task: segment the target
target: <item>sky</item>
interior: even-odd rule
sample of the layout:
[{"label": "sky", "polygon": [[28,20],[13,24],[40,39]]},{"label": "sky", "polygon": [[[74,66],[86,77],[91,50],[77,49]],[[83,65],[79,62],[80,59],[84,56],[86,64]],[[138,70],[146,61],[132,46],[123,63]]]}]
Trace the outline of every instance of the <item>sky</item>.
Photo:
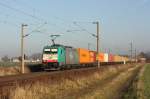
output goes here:
[{"label": "sky", "polygon": [[25,46],[24,50],[26,55],[30,55],[34,53],[42,53],[43,46],[52,44],[50,35],[57,34],[62,35],[57,38],[55,42],[63,45],[72,46],[76,48],[80,47],[81,48],[88,48],[88,44],[90,45],[89,47],[92,51],[96,49],[96,38],[90,34],[96,34],[96,24],[92,23],[98,21],[100,24],[100,50],[104,52],[109,52],[115,54],[129,54],[130,47],[130,43],[133,42],[133,51],[135,48],[139,52],[143,51],[146,52],[150,51],[150,45],[149,47],[150,37],[150,0],[0,0],[0,28],[1,26],[0,33],[0,57],[7,55],[11,57],[20,55],[21,24],[27,24],[28,26],[24,28],[24,34],[30,34],[29,36],[24,38]]}]

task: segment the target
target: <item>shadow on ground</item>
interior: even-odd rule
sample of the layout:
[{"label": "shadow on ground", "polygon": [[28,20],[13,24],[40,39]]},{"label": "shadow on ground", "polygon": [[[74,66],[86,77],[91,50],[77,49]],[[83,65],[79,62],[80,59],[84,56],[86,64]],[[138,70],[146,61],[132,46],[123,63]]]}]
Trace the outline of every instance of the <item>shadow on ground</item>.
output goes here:
[{"label": "shadow on ground", "polygon": [[28,64],[26,65],[28,69],[32,72],[41,72],[45,70],[42,68],[42,64]]}]

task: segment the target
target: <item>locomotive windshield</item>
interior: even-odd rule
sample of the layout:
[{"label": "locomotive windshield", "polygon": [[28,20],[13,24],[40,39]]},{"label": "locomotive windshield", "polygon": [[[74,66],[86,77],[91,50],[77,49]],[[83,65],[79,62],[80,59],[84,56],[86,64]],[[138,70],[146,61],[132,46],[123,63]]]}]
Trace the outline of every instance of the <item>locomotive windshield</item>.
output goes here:
[{"label": "locomotive windshield", "polygon": [[44,53],[47,54],[57,54],[58,50],[56,49],[44,49]]}]

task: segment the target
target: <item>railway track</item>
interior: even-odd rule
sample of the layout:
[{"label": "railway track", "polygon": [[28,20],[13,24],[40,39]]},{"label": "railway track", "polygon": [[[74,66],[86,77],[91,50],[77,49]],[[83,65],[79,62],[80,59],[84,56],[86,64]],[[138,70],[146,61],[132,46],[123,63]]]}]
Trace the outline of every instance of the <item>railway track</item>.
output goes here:
[{"label": "railway track", "polygon": [[[114,67],[118,68],[121,65],[113,65],[109,66],[103,66],[99,69],[97,69],[97,67],[84,68],[78,69],[74,69],[61,71],[49,72],[38,72],[34,73],[24,74],[9,76],[0,77],[0,96],[3,97],[5,98],[3,99],[7,99],[8,94],[9,96],[10,90],[11,90],[15,89],[17,86],[21,86],[23,87],[28,84],[34,84],[36,82],[40,82],[49,83],[54,84],[52,83],[57,83],[66,77],[69,79],[73,79],[72,76],[73,75],[77,77],[86,74],[87,76],[92,74],[94,72],[98,70],[99,71],[103,71],[108,68],[113,66]],[[128,65],[129,67],[129,64]]]}]

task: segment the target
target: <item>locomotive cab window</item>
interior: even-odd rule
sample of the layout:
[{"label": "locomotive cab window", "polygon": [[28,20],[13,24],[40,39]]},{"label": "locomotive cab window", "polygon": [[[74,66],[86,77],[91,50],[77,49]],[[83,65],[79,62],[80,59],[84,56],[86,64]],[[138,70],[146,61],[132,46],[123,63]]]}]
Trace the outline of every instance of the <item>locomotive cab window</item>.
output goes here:
[{"label": "locomotive cab window", "polygon": [[57,54],[58,50],[57,52],[57,49],[44,49],[44,53],[47,54]]},{"label": "locomotive cab window", "polygon": [[58,50],[56,49],[51,49],[51,54],[57,54]]},{"label": "locomotive cab window", "polygon": [[44,53],[48,54],[48,52],[49,54],[51,50],[49,49],[44,49]]}]

